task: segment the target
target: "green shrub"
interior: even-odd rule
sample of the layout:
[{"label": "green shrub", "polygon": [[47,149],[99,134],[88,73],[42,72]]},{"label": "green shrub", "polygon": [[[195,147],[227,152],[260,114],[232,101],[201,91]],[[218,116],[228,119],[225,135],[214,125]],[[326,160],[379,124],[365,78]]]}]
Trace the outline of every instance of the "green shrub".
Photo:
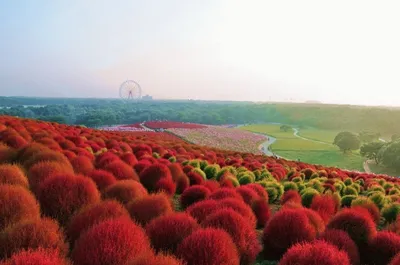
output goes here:
[{"label": "green shrub", "polygon": [[376,192],[372,194],[369,197],[376,205],[379,209],[382,209],[386,203],[387,201],[385,194],[380,192]]},{"label": "green shrub", "polygon": [[322,184],[319,180],[315,179],[311,180],[306,184],[306,186],[314,189],[321,193],[322,191],[323,193],[323,189],[324,189]]},{"label": "green shrub", "polygon": [[306,190],[306,185],[303,183],[297,183],[298,191],[300,192],[304,190],[305,188]]},{"label": "green shrub", "polygon": [[386,183],[383,185],[384,190],[385,189],[386,190],[390,189],[394,187],[394,184],[392,183],[388,183],[390,182]]},{"label": "green shrub", "polygon": [[283,183],[284,190],[285,192],[289,190],[294,190],[298,191],[298,187],[296,183],[291,181],[288,181]]},{"label": "green shrub", "polygon": [[347,178],[344,180],[344,184],[347,186],[349,186],[353,184],[353,180],[351,178]]},{"label": "green shrub", "polygon": [[172,163],[175,163],[177,161],[175,156],[172,156],[167,159]]},{"label": "green shrub", "polygon": [[253,178],[249,175],[244,175],[240,177],[239,180],[240,185],[244,185],[248,184],[253,183]]},{"label": "green shrub", "polygon": [[191,160],[190,162],[189,160],[189,165],[193,166],[195,168],[200,168],[200,161],[198,160]]},{"label": "green shrub", "polygon": [[152,153],[152,157],[153,157],[157,159],[161,158],[160,157],[160,155],[158,153],[154,152]]},{"label": "green shrub", "polygon": [[303,179],[300,177],[294,177],[292,180],[292,182],[299,183],[303,182]]},{"label": "green shrub", "polygon": [[343,182],[339,181],[338,181],[334,183],[334,188],[335,186],[336,191],[341,192],[343,192],[341,191],[345,188],[343,187],[346,187]]},{"label": "green shrub", "polygon": [[236,169],[234,167],[230,166],[225,166],[227,167],[223,167],[217,174],[217,180],[219,181],[221,177],[225,172],[229,172],[236,176],[237,174]]},{"label": "green shrub", "polygon": [[356,199],[358,197],[355,195],[346,195],[341,198],[341,205],[344,207],[350,207],[352,203],[352,201]]},{"label": "green shrub", "polygon": [[268,194],[269,198],[269,202],[275,202],[278,198],[278,193],[276,189],[272,187],[267,187],[266,190]]},{"label": "green shrub", "polygon": [[205,160],[200,160],[200,169],[204,170],[208,165],[208,162]]},{"label": "green shrub", "polygon": [[316,190],[312,188],[307,188],[303,190],[301,194],[302,204],[303,206],[308,207],[310,206],[315,195],[319,195],[319,192]]},{"label": "green shrub", "polygon": [[310,179],[315,179],[320,177],[321,176],[317,173],[312,173],[310,177]]},{"label": "green shrub", "polygon": [[400,212],[400,203],[396,202],[395,202],[385,206],[382,210],[382,216],[385,218],[386,222],[390,223],[396,220],[397,217]]},{"label": "green shrub", "polygon": [[206,175],[207,179],[212,179],[216,178],[218,173],[220,169],[219,165],[209,165],[205,167],[204,172]]},{"label": "green shrub", "polygon": [[372,200],[369,200],[371,199],[365,196],[359,196],[354,200],[352,201],[351,206],[357,206],[367,204],[372,202],[373,204]]},{"label": "green shrub", "polygon": [[372,187],[368,189],[368,192],[380,192],[385,193],[385,189],[383,187],[375,185],[375,186]]},{"label": "green shrub", "polygon": [[394,187],[389,190],[389,195],[393,195],[400,194],[400,190],[396,188],[394,188]]},{"label": "green shrub", "polygon": [[358,193],[356,189],[352,186],[347,186],[343,189],[342,194],[345,195],[358,195]]},{"label": "green shrub", "polygon": [[204,171],[203,171],[199,168],[194,168],[193,171],[199,174],[200,174],[206,181],[207,177]]}]

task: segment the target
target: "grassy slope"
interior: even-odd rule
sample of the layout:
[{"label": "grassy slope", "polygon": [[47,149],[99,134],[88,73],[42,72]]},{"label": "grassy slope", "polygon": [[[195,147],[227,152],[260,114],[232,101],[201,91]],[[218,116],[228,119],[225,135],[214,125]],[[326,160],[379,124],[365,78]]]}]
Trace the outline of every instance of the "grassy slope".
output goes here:
[{"label": "grassy slope", "polygon": [[[356,153],[350,154],[344,154],[338,150],[336,146],[304,140],[293,135],[293,131],[284,132],[280,130],[280,125],[266,124],[261,125],[252,125],[241,127],[243,129],[255,132],[264,133],[277,138],[277,140],[271,147],[272,151],[285,158],[296,160],[299,159],[304,162],[329,166],[334,166],[347,169],[358,170],[363,170],[362,164],[364,159]],[[333,142],[333,138],[337,135],[337,131],[332,131],[313,129],[304,129],[304,133],[301,129],[299,135],[312,139],[329,143]]]}]

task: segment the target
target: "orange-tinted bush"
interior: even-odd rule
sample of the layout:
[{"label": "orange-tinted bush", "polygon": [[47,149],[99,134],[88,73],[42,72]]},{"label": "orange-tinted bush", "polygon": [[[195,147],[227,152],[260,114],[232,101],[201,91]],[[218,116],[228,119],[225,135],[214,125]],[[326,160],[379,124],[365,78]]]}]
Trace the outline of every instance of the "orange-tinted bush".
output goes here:
[{"label": "orange-tinted bush", "polygon": [[149,195],[147,191],[140,182],[133,180],[120,180],[122,181],[118,181],[112,185],[105,189],[103,194],[105,198],[115,199],[120,202],[124,204],[126,204],[132,201],[133,200],[144,197],[144,196]]},{"label": "orange-tinted bush", "polygon": [[35,219],[40,217],[40,210],[39,205],[36,200],[32,193],[20,186],[10,185],[0,185],[0,231],[8,226],[26,219]]},{"label": "orange-tinted bush", "polygon": [[28,188],[29,186],[28,180],[23,171],[18,165],[12,164],[0,164],[0,184],[2,184],[19,185],[23,187]]}]

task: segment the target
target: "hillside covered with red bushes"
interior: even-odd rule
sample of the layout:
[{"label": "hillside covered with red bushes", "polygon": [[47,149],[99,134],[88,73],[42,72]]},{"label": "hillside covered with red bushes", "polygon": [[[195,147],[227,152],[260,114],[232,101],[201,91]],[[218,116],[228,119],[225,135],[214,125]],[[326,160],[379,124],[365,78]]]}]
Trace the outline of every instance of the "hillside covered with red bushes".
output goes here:
[{"label": "hillside covered with red bushes", "polygon": [[[384,175],[376,175],[330,168],[247,153],[227,151],[191,144],[171,134],[160,132],[101,131],[78,126],[70,126],[0,115],[0,265],[18,264],[131,265],[195,265],[308,264],[344,265],[349,264],[400,264],[400,179]],[[157,128],[165,128],[159,124]]]}]

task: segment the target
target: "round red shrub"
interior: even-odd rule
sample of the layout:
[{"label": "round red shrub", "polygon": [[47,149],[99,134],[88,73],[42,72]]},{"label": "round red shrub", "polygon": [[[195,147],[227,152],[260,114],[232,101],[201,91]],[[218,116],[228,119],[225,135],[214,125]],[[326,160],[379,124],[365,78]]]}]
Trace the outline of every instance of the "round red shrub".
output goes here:
[{"label": "round red shrub", "polygon": [[133,200],[140,198],[141,198],[148,195],[147,191],[140,182],[133,180],[121,180],[119,181],[105,189],[103,194],[105,198],[114,199],[124,204],[126,204]]},{"label": "round red shrub", "polygon": [[100,195],[94,182],[89,178],[78,175],[56,175],[48,178],[39,186],[38,199],[45,215],[52,217],[58,220],[61,224],[65,224],[74,213],[85,205],[98,202],[100,199]]},{"label": "round red shrub", "polygon": [[247,265],[253,264],[258,254],[262,248],[258,240],[256,232],[246,219],[232,209],[222,209],[224,210],[219,210],[206,218],[201,224],[202,226],[207,227],[219,228],[224,230],[229,233],[237,247],[240,258],[240,264]]},{"label": "round red shrub", "polygon": [[71,165],[67,165],[62,163],[49,161],[45,161],[37,163],[30,168],[28,172],[28,178],[31,190],[35,193],[37,193],[38,189],[42,182],[49,178],[49,177],[60,174],[74,174],[73,169]]},{"label": "round red shrub", "polygon": [[150,192],[156,192],[157,190],[157,183],[162,179],[172,179],[171,173],[167,165],[161,164],[153,164],[144,169],[140,174],[140,181],[146,189]]},{"label": "round red shrub", "polygon": [[57,250],[62,255],[66,255],[68,251],[68,246],[65,242],[65,237],[57,222],[51,219],[46,218],[40,219],[33,219],[25,220],[9,227],[0,233],[0,259],[3,259],[23,250],[43,248],[44,249],[50,249]]},{"label": "round red shrub", "polygon": [[203,176],[197,172],[193,171],[191,171],[186,174],[189,179],[191,187],[193,185],[200,185],[204,184],[206,180],[205,180]]},{"label": "round red shrub", "polygon": [[195,219],[189,215],[185,213],[174,213],[158,217],[152,220],[145,228],[146,232],[149,237],[151,241],[152,245],[157,252],[169,252],[174,254],[178,245],[183,239],[189,235],[194,231],[199,228],[199,226]]},{"label": "round red shrub", "polygon": [[283,195],[280,202],[281,202],[281,205],[283,205],[287,203],[288,202],[296,203],[301,204],[301,197],[299,193],[297,191],[293,190],[287,190]]},{"label": "round red shrub", "polygon": [[115,219],[121,217],[130,217],[128,212],[119,202],[112,200],[106,200],[94,204],[88,205],[79,210],[75,215],[73,215],[68,224],[66,229],[69,241],[72,243],[83,233],[88,230],[92,226],[101,222],[105,220],[111,219]]},{"label": "round red shrub", "polygon": [[348,255],[351,263],[352,265],[356,265],[360,264],[360,260],[359,251],[357,246],[347,233],[341,230],[333,229],[328,229],[318,237],[318,239],[323,240],[331,244],[336,246],[339,250],[345,251]]},{"label": "round red shrub", "polygon": [[36,250],[28,250],[19,252],[15,254],[8,259],[3,262],[0,262],[0,265],[72,265],[69,261],[61,257],[58,252],[54,250],[44,249],[40,249]]},{"label": "round red shrub", "polygon": [[268,201],[269,197],[267,192],[264,187],[257,183],[246,184],[245,186],[252,189],[262,198]]},{"label": "round red shrub", "polygon": [[25,168],[28,169],[39,162],[46,161],[58,162],[59,163],[67,166],[71,166],[70,162],[67,157],[62,154],[61,152],[57,152],[52,150],[44,150],[40,152],[35,154],[28,159],[24,161],[22,161]]},{"label": "round red shrub", "polygon": [[219,203],[220,208],[228,208],[232,209],[237,212],[246,219],[247,219],[251,226],[255,228],[257,223],[257,219],[252,210],[250,206],[245,203],[241,200],[232,198],[225,198],[227,199],[220,200]]},{"label": "round red shrub", "polygon": [[261,228],[265,226],[269,219],[271,215],[271,211],[268,202],[263,198],[261,198],[253,202],[251,207],[257,219],[257,227]]},{"label": "round red shrub", "polygon": [[315,211],[321,216],[325,223],[328,223],[331,217],[335,215],[336,211],[336,202],[334,198],[330,195],[319,195],[313,197],[312,202],[310,208],[311,209]]},{"label": "round red shrub", "polygon": [[185,190],[182,194],[180,198],[180,201],[181,205],[184,209],[193,204],[199,201],[204,200],[211,194],[210,190],[203,186],[199,185],[194,185]]},{"label": "round red shrub", "polygon": [[177,179],[176,182],[176,192],[177,194],[181,194],[190,186],[190,182],[187,176],[185,175],[183,175]]},{"label": "round red shrub", "polygon": [[139,174],[146,168],[152,164],[151,161],[147,160],[148,159],[145,159],[138,161],[138,163],[134,165],[134,167],[135,171]]},{"label": "round red shrub", "polygon": [[214,180],[207,180],[203,185],[211,191],[209,192],[213,192],[219,189],[220,187],[220,185],[218,181]]},{"label": "round red shrub", "polygon": [[183,175],[186,174],[183,171],[182,166],[178,163],[172,163],[168,165],[169,171],[170,169],[171,175],[172,177],[175,182]]},{"label": "round red shrub", "polygon": [[398,253],[397,255],[396,253],[396,257],[395,255],[391,261],[390,261],[389,265],[400,265],[400,253]]},{"label": "round red shrub", "polygon": [[101,191],[102,191],[113,184],[117,182],[117,181],[113,174],[107,171],[103,170],[93,170],[89,176],[96,184],[97,188]]},{"label": "round red shrub", "polygon": [[324,231],[325,229],[325,224],[323,220],[319,214],[313,210],[306,208],[299,208],[299,210],[304,211],[306,214],[308,218],[310,223],[313,227],[315,230],[316,235],[318,235]]},{"label": "round red shrub", "polygon": [[327,225],[327,229],[337,229],[342,230],[348,233],[349,235],[358,246],[363,245],[369,242],[375,236],[377,232],[375,224],[371,216],[366,212],[364,212],[350,208],[351,209],[344,209],[336,214]]},{"label": "round red shrub", "polygon": [[86,156],[79,155],[77,156],[71,160],[71,164],[73,167],[76,174],[79,174],[90,175],[93,170],[94,170],[94,166],[91,160]]},{"label": "round red shrub", "polygon": [[138,256],[151,252],[149,239],[141,227],[125,217],[120,217],[122,218],[107,220],[92,226],[90,229],[80,236],[76,242],[71,255],[74,265],[101,265],[105,264],[112,265],[117,265],[124,264]]},{"label": "round red shrub", "polygon": [[241,186],[237,188],[236,187],[236,192],[242,197],[244,202],[249,205],[251,206],[253,202],[259,199],[260,197],[257,192],[250,188],[245,186]]},{"label": "round red shrub", "polygon": [[169,195],[172,196],[175,194],[177,184],[176,186],[176,184],[173,180],[172,178],[161,178],[156,184],[156,191],[159,192],[164,192]]},{"label": "round red shrub", "polygon": [[317,241],[319,240],[309,243],[296,244],[287,251],[280,261],[278,265],[308,265],[313,264],[317,265],[321,264],[328,265],[350,265],[349,257],[346,252],[340,250],[335,246],[324,241]]},{"label": "round red shrub", "polygon": [[192,216],[194,218],[200,223],[204,220],[205,220],[207,216],[215,211],[220,208],[219,202],[218,202],[214,200],[203,200],[205,201],[200,201],[190,206],[186,209],[186,212]]},{"label": "round red shrub", "polygon": [[142,256],[136,258],[127,264],[130,265],[183,265],[183,263],[175,257],[162,254],[156,255],[151,254]]},{"label": "round red shrub", "polygon": [[40,216],[40,210],[39,205],[36,200],[32,193],[23,187],[14,185],[0,185],[0,231],[8,226],[23,220],[39,218]]},{"label": "round red shrub", "polygon": [[127,164],[132,167],[138,163],[138,161],[135,155],[131,153],[126,153],[121,156],[121,160],[125,162]]},{"label": "round red shrub", "polygon": [[241,195],[237,193],[235,189],[227,188],[220,188],[212,193],[209,197],[209,199],[218,200],[220,200],[228,198],[232,198],[240,200],[244,200],[243,199]]},{"label": "round red shrub", "polygon": [[366,249],[363,254],[363,258],[366,264],[377,265],[384,265],[388,264],[395,255],[400,252],[400,236],[392,232],[386,231],[379,231],[376,235],[369,243]]},{"label": "round red shrub", "polygon": [[2,184],[19,185],[23,187],[28,188],[29,186],[28,180],[23,171],[18,165],[12,164],[0,164],[0,184]]},{"label": "round red shrub", "polygon": [[264,230],[263,233],[262,239],[264,247],[263,253],[265,258],[272,260],[279,260],[285,252],[293,245],[299,242],[312,240],[316,237],[315,228],[311,225],[307,214],[302,209],[282,209],[275,214],[270,220]]},{"label": "round red shrub", "polygon": [[157,217],[165,215],[173,212],[173,208],[172,203],[169,197],[164,193],[159,193],[155,194],[151,194],[135,200],[131,202],[127,205],[127,208],[132,218],[132,219],[136,220],[139,224],[144,225],[151,221],[153,219]]},{"label": "round red shrub", "polygon": [[223,230],[212,228],[208,228],[204,229],[200,229],[194,232],[183,240],[181,244],[179,245],[177,250],[178,256],[187,262],[187,264],[194,265],[218,265],[222,264],[227,265],[239,265],[239,256],[235,245],[229,234]]},{"label": "round red shrub", "polygon": [[139,181],[139,177],[138,176],[132,167],[120,160],[116,160],[109,163],[104,167],[105,170],[110,172],[114,175],[117,180],[125,180],[129,179]]},{"label": "round red shrub", "polygon": [[116,161],[120,161],[120,158],[115,154],[109,151],[101,154],[96,157],[96,163],[98,168],[103,168],[109,164],[110,163]]},{"label": "round red shrub", "polygon": [[379,224],[381,216],[380,211],[378,207],[375,203],[371,201],[366,201],[368,202],[364,202],[361,204],[357,205],[353,205],[350,207],[356,210],[359,209],[359,210],[366,209],[369,213],[373,219],[376,224]]}]

